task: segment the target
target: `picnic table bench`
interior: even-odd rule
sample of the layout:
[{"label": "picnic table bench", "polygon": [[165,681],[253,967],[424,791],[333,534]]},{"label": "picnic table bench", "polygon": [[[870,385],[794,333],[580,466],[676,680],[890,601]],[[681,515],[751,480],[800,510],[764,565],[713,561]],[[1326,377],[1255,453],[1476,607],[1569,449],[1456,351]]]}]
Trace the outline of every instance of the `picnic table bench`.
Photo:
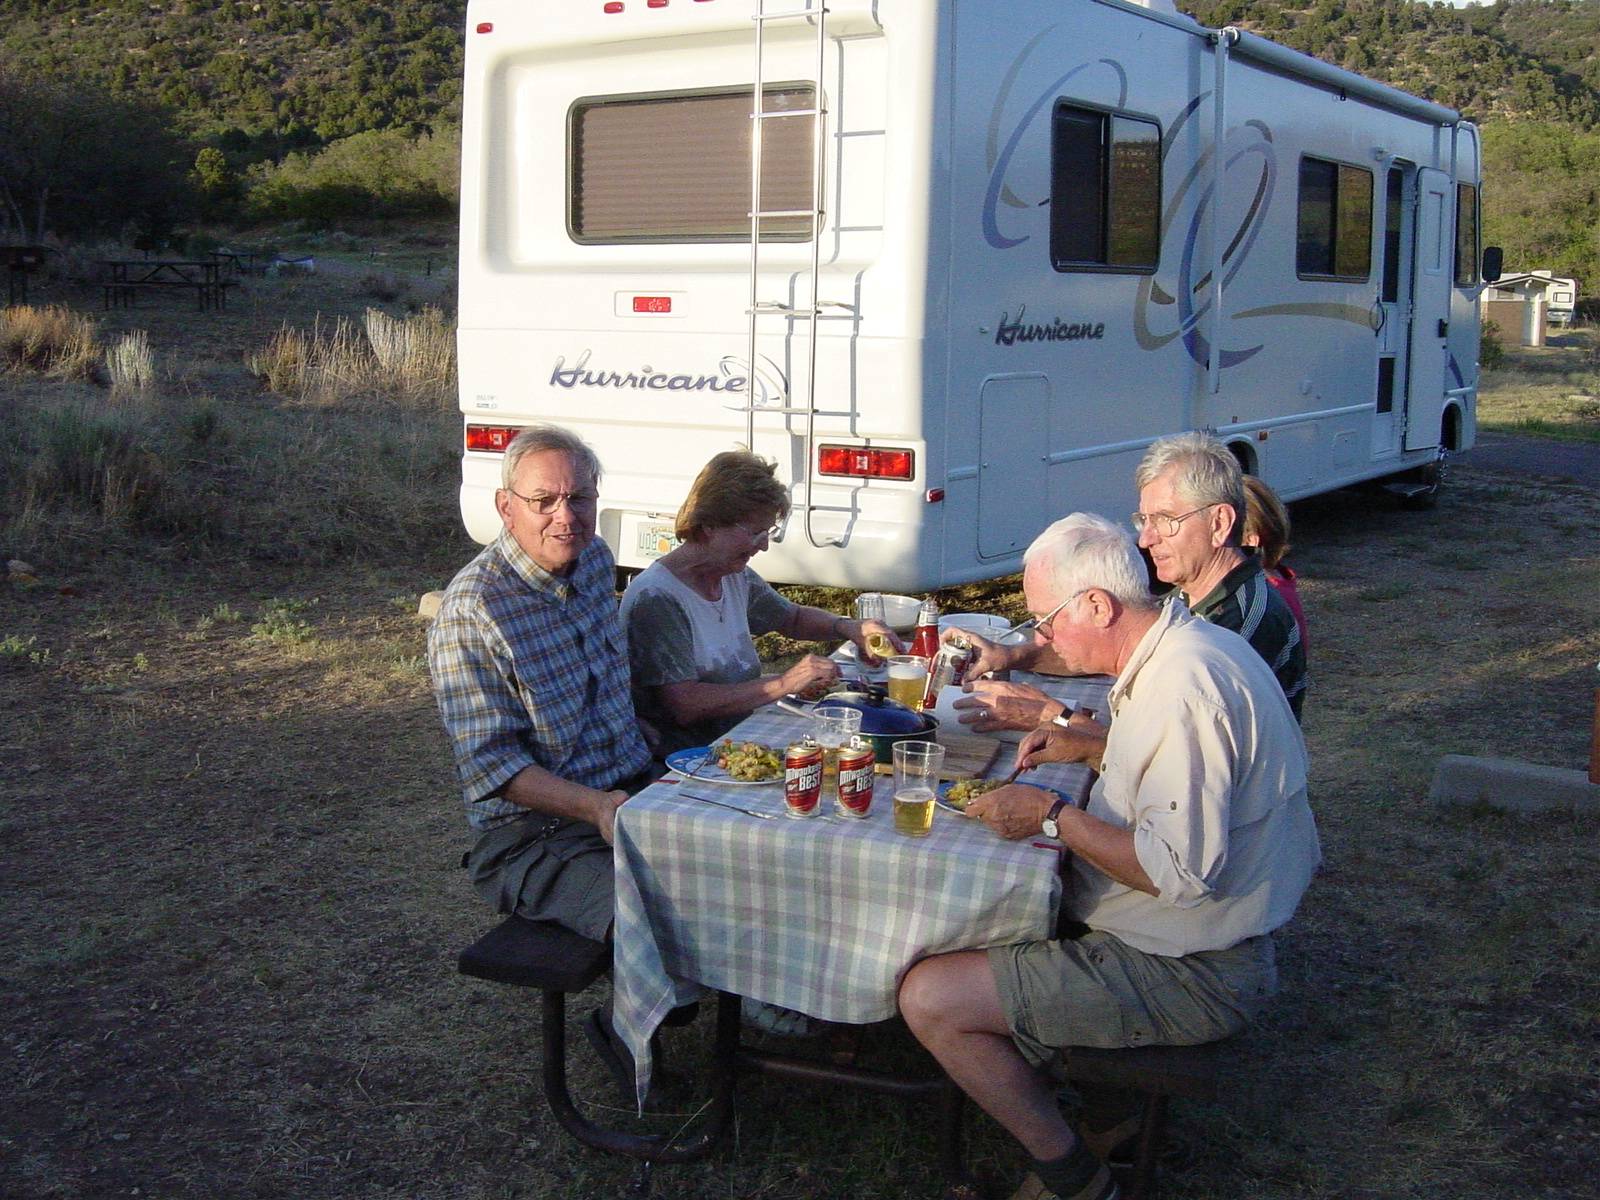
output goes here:
[{"label": "picnic table bench", "polygon": [[104,307],[134,307],[136,294],[142,290],[191,290],[195,293],[200,311],[225,307],[227,282],[222,277],[222,264],[215,259],[201,260],[102,260],[99,265],[105,269],[106,277],[102,282]]}]

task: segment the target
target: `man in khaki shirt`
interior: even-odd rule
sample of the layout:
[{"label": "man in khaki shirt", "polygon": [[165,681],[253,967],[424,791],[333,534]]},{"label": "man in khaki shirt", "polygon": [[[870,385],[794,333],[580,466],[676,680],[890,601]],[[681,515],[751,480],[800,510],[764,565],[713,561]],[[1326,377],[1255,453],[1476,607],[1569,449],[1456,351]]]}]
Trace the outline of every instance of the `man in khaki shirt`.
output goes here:
[{"label": "man in khaki shirt", "polygon": [[1290,919],[1321,857],[1306,794],[1306,756],[1298,725],[1272,671],[1239,635],[1195,618],[1178,599],[1157,606],[1132,537],[1104,518],[1076,513],[1047,529],[1027,552],[1023,583],[1029,610],[1039,616],[1035,636],[1073,673],[1113,673],[1109,739],[1066,722],[1042,724],[1019,743],[1018,762],[1081,761],[1103,752],[1102,771],[1082,812],[1040,789],[1014,784],[974,800],[967,811],[1007,838],[1059,837],[1073,856],[1071,913],[1087,930],[1077,937],[935,956],[912,967],[902,983],[899,1005],[910,1028],[968,1094],[1018,1139],[1033,1158],[1035,1175],[1018,1195],[1081,1200],[1109,1200],[1119,1194],[1107,1171],[1062,1118],[1042,1068],[1064,1047],[1199,1043],[1227,1037],[1248,1022],[1277,988],[1270,932]]}]

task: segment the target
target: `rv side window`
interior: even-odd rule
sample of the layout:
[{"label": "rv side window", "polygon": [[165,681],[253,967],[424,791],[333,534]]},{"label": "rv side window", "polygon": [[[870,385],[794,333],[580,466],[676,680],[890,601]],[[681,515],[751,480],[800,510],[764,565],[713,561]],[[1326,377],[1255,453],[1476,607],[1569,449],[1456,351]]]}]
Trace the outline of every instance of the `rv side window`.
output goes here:
[{"label": "rv side window", "polygon": [[[752,92],[742,89],[579,99],[569,113],[568,215],[570,236],[583,243],[748,241],[750,232]],[[813,210],[813,120],[796,116],[763,122],[762,210]],[[809,83],[765,86],[764,111],[814,109],[816,92]],[[762,241],[805,241],[810,234],[810,219],[804,215],[764,219]]]},{"label": "rv side window", "polygon": [[1157,123],[1134,117],[1079,108],[1058,102],[1052,115],[1050,252],[1055,270],[1108,269],[1122,271],[1153,271],[1159,260],[1160,132]]},{"label": "rv side window", "polygon": [[1462,184],[1457,186],[1457,213],[1454,280],[1456,286],[1467,287],[1477,284],[1478,280],[1479,249],[1478,194],[1476,187]]},{"label": "rv side window", "polygon": [[1370,273],[1373,208],[1373,175],[1367,169],[1306,157],[1300,163],[1297,250],[1297,273],[1302,277],[1327,278],[1358,281],[1367,279]]}]

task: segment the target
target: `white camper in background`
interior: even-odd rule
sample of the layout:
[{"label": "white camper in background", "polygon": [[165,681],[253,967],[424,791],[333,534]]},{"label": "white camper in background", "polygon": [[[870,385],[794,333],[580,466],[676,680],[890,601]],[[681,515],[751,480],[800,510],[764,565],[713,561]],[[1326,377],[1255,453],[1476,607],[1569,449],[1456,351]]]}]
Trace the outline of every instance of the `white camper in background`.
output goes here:
[{"label": "white camper in background", "polygon": [[671,517],[694,475],[714,452],[742,444],[777,462],[795,507],[758,569],[771,580],[915,591],[1017,571],[1023,549],[1046,524],[1074,508],[1121,515],[1134,507],[1133,466],[1154,437],[1191,428],[1211,428],[1287,499],[1405,472],[1418,490],[1434,484],[1443,455],[1472,444],[1477,376],[1479,134],[1456,113],[1232,29],[1210,31],[1173,12],[1111,0],[849,0],[471,0],[467,23],[459,309],[464,522],[479,541],[494,536],[501,449],[520,425],[548,419],[580,431],[605,463],[599,526],[623,567],[641,567],[670,545]]}]

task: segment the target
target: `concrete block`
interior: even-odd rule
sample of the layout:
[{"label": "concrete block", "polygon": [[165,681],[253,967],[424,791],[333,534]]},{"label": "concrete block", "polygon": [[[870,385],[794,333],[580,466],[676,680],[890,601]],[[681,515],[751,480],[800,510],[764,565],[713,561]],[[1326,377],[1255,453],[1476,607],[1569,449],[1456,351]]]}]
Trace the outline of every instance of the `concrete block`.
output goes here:
[{"label": "concrete block", "polygon": [[432,620],[437,614],[441,606],[444,594],[442,590],[426,592],[420,598],[417,611],[418,616],[426,620]]},{"label": "concrete block", "polygon": [[1521,813],[1563,812],[1600,815],[1600,785],[1589,783],[1586,770],[1553,767],[1505,759],[1448,754],[1438,762],[1428,798],[1440,804],[1463,807],[1483,805],[1503,811]]}]

